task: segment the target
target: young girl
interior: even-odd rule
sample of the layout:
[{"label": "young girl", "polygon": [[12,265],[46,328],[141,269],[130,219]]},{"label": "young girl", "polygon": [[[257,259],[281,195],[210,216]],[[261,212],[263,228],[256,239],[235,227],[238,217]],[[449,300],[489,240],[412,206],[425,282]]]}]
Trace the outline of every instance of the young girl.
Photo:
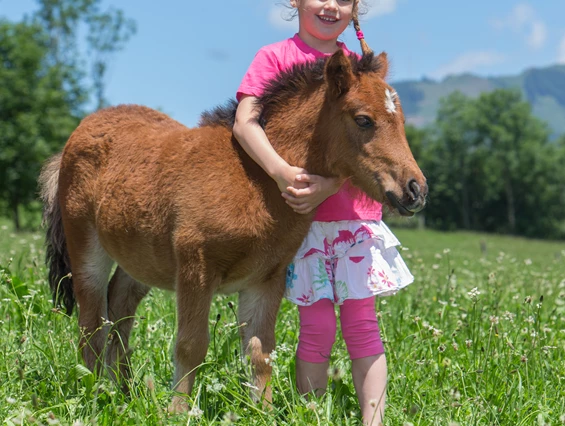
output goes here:
[{"label": "young girl", "polygon": [[334,304],[339,305],[342,332],[352,363],[352,375],[365,424],[379,424],[383,419],[387,376],[386,361],[375,311],[375,296],[393,293],[412,282],[413,278],[395,248],[400,243],[381,220],[382,213],[380,204],[352,189],[350,182],[310,174],[305,170],[288,164],[276,153],[257,119],[256,99],[262,95],[265,84],[282,71],[288,70],[294,65],[327,57],[342,48],[346,54],[352,53],[337,39],[352,21],[364,52],[368,51],[358,24],[358,0],[291,0],[290,5],[298,10],[299,32],[293,38],[263,47],[256,55],[237,92],[238,107],[233,133],[244,149],[276,182],[288,205],[297,213],[306,214],[318,207],[309,233],[288,270],[286,297],[298,306],[300,319],[300,332],[296,360],[297,386],[302,393],[314,392],[322,394],[327,386],[330,353],[335,340],[336,322]]}]

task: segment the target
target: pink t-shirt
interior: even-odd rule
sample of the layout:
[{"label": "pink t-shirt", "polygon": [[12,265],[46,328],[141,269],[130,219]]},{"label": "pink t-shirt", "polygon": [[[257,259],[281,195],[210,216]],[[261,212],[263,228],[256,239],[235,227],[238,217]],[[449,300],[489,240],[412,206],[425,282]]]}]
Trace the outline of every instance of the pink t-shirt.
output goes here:
[{"label": "pink t-shirt", "polygon": [[[236,97],[238,102],[244,94],[259,97],[263,94],[265,85],[283,71],[290,69],[293,65],[311,62],[331,55],[323,53],[312,48],[299,38],[298,33],[292,38],[263,47],[259,50],[244,77],[237,91]],[[354,188],[349,181],[346,181],[335,195],[328,197],[318,208],[314,220],[325,222],[348,220],[382,220],[382,205]],[[346,54],[350,53],[344,43],[338,43]]]}]

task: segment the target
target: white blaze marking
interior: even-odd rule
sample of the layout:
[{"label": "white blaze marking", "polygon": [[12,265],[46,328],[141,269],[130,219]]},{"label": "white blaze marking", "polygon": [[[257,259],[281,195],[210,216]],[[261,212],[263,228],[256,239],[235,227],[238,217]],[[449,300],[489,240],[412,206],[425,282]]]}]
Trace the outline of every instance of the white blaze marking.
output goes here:
[{"label": "white blaze marking", "polygon": [[395,101],[396,100],[398,96],[396,92],[392,92],[387,88],[385,91],[386,98],[385,99],[385,106],[386,110],[390,113],[394,113],[396,112],[396,108]]}]

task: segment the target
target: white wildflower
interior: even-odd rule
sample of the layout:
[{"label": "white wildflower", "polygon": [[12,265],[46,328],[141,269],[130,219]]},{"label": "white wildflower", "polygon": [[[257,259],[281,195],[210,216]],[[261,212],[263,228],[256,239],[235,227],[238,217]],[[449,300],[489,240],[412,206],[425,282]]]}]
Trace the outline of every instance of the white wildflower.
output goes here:
[{"label": "white wildflower", "polygon": [[235,413],[231,412],[227,412],[224,416],[222,421],[222,425],[227,425],[236,424],[240,417]]},{"label": "white wildflower", "polygon": [[471,299],[476,300],[477,298],[481,293],[478,289],[479,288],[475,287],[468,292],[468,295]]},{"label": "white wildflower", "polygon": [[431,328],[433,337],[438,337],[443,334],[443,331],[439,329],[437,329],[433,327]]},{"label": "white wildflower", "polygon": [[109,320],[104,318],[105,317],[101,317],[102,321],[102,324],[105,325],[109,326],[113,326],[114,324],[113,322]]},{"label": "white wildflower", "polygon": [[212,393],[218,393],[222,391],[225,387],[226,386],[219,382],[218,378],[211,378],[211,383],[206,386],[207,391],[211,392]]},{"label": "white wildflower", "polygon": [[517,315],[508,311],[505,311],[503,315],[503,319],[504,319],[510,322],[514,322],[514,319],[516,316]]},{"label": "white wildflower", "polygon": [[197,407],[194,407],[188,412],[188,416],[193,417],[198,417],[202,416],[203,412],[204,411]]},{"label": "white wildflower", "polygon": [[342,370],[338,367],[336,366],[334,366],[329,368],[327,373],[330,378],[335,381],[341,380],[343,378],[344,374]]}]

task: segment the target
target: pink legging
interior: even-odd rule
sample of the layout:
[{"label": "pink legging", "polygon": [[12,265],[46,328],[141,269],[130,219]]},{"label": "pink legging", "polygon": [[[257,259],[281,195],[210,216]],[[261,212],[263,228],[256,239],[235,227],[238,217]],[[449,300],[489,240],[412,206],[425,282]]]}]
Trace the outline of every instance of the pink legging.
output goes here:
[{"label": "pink legging", "polygon": [[[380,333],[375,311],[375,297],[370,297],[365,299],[347,299],[340,307],[340,320],[344,339],[351,359],[357,359],[384,353],[384,348],[380,337]],[[329,360],[332,347],[335,341],[336,327],[336,319],[334,307],[334,303],[328,299],[322,299],[309,306],[299,306],[300,326],[299,342],[296,356],[303,361],[314,363],[321,363]]]}]

